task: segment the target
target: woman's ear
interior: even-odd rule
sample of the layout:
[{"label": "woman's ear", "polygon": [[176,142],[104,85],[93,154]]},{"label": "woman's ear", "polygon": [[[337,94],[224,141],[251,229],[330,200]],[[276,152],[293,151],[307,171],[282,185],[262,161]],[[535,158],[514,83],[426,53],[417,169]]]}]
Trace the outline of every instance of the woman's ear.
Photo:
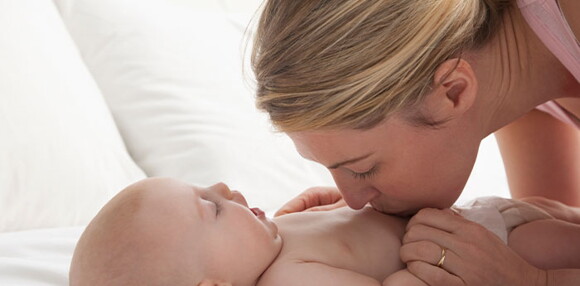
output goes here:
[{"label": "woman's ear", "polygon": [[231,286],[233,285],[229,282],[226,282],[221,280],[217,280],[209,279],[205,278],[207,279],[203,279],[197,286]]},{"label": "woman's ear", "polygon": [[430,93],[425,96],[420,108],[422,116],[429,118],[429,121],[436,122],[446,122],[459,117],[468,110],[474,103],[477,93],[477,80],[474,72],[470,64],[462,59],[450,59],[441,64],[437,69],[434,75],[433,87]]}]

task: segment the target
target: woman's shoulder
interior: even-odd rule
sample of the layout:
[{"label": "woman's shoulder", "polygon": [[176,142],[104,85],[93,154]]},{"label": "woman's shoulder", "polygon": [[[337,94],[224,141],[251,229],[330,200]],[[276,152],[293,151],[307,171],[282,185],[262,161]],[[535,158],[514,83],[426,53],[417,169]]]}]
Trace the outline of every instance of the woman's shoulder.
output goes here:
[{"label": "woman's shoulder", "polygon": [[521,13],[530,27],[538,37],[544,44],[570,72],[580,82],[580,47],[578,39],[580,32],[580,1],[574,0],[516,0]]}]

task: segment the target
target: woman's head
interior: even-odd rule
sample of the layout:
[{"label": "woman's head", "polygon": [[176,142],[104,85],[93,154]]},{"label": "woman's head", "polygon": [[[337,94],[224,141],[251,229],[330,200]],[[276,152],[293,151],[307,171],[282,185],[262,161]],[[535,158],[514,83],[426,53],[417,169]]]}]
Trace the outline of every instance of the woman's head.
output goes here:
[{"label": "woman's head", "polygon": [[[511,4],[511,0],[399,0],[289,1],[269,0],[265,5],[256,36],[253,57],[253,65],[257,82],[257,106],[268,113],[276,128],[289,134],[302,155],[328,167],[348,204],[355,209],[370,201],[376,209],[390,213],[406,214],[424,207],[449,207],[459,195],[472,169],[482,135],[473,131],[480,111],[474,108],[478,84],[472,65],[461,56],[485,46],[500,24],[502,16]],[[370,155],[353,164],[335,164]],[[373,173],[372,177],[360,175]]]},{"label": "woman's head", "polygon": [[[396,111],[415,108],[436,83],[433,78],[436,70],[443,62],[460,56],[463,51],[479,47],[487,41],[500,21],[502,12],[509,7],[511,0],[399,0],[287,1],[271,0],[266,2],[258,27],[252,60],[257,82],[257,106],[268,112],[273,123],[280,130],[286,132],[310,130],[344,128],[364,129],[372,127]],[[415,113],[409,118],[419,122],[431,122],[424,115]]]}]

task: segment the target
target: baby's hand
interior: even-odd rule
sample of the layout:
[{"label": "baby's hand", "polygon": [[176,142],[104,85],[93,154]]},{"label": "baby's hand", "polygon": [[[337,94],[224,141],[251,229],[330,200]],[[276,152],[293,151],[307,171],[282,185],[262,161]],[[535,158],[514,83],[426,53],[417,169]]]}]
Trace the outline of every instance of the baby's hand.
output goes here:
[{"label": "baby's hand", "polygon": [[406,269],[402,269],[394,273],[389,276],[383,281],[382,286],[429,286],[421,280],[412,274]]}]

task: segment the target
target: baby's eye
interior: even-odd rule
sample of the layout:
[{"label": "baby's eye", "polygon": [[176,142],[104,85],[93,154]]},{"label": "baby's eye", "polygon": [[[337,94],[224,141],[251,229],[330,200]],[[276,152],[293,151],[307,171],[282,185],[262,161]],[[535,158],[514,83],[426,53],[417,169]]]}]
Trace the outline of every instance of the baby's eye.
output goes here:
[{"label": "baby's eye", "polygon": [[214,204],[215,214],[216,218],[219,215],[222,209],[222,206],[220,201],[214,198],[211,198],[211,196],[203,196],[202,198],[203,200],[211,203]]},{"label": "baby's eye", "polygon": [[216,213],[216,217],[221,213],[222,207],[221,202],[217,201],[212,202],[215,204]]}]

